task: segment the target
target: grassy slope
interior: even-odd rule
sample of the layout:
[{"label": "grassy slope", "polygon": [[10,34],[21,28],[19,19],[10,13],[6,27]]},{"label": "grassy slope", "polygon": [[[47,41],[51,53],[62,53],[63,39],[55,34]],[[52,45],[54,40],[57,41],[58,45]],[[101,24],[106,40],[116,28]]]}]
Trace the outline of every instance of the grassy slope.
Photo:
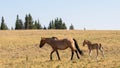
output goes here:
[{"label": "grassy slope", "polygon": [[[5,68],[74,68],[72,67],[77,68],[110,68],[114,67],[116,68],[120,68],[120,58],[119,60],[120,54],[120,31],[82,31],[76,30],[72,31],[64,30],[45,30],[47,31],[41,30],[20,30],[16,31],[0,31],[0,67]],[[75,38],[78,42],[79,46],[84,52],[85,55],[81,57],[82,58],[78,60],[75,53],[74,58],[74,60],[70,61],[71,54],[70,49],[62,50],[64,51],[59,51],[61,59],[63,60],[59,61],[57,59],[56,53],[53,54],[53,61],[49,61],[49,55],[51,51],[51,47],[49,45],[45,45],[41,50],[39,47],[39,42],[41,37],[52,37],[50,36],[55,36],[59,38],[64,38],[71,37]],[[87,39],[92,41],[93,42],[98,42],[102,43],[103,46],[105,51],[105,56],[104,60],[99,52],[99,60],[97,63],[95,60],[95,52],[93,52],[93,56],[94,55],[92,59],[89,58],[88,53],[87,46],[83,47],[82,45],[82,41],[85,39]]]}]

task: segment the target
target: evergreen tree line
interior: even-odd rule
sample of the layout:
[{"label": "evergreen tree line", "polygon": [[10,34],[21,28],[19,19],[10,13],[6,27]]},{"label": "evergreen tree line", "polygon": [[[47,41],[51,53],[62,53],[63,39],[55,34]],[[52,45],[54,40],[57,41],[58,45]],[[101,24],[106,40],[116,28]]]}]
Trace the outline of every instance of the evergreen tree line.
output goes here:
[{"label": "evergreen tree line", "polygon": [[39,21],[40,20],[35,20],[35,22],[30,14],[29,14],[25,16],[25,22],[23,22],[20,18],[19,20],[19,16],[18,14],[16,20],[15,24],[15,28],[16,30],[19,29],[42,29],[42,27]]},{"label": "evergreen tree line", "polygon": [[49,29],[67,29],[66,25],[65,24],[62,20],[60,17],[60,19],[56,18],[55,20],[50,21],[48,28]]},{"label": "evergreen tree line", "polygon": [[[17,15],[15,23],[15,30],[28,29],[67,29],[65,22],[63,22],[61,18],[57,18],[54,20],[50,21],[49,25],[47,26],[49,27],[43,26],[45,27],[42,27],[39,21],[40,20],[33,20],[32,16],[30,15],[32,14],[29,14],[25,16],[25,22],[21,21],[23,20],[19,18],[19,15]],[[4,17],[2,17],[1,22],[0,29],[3,30],[7,30],[8,28],[6,24],[5,25]],[[70,29],[74,29],[74,26],[71,24],[69,28]],[[13,28],[14,27],[10,28],[13,29]]]}]

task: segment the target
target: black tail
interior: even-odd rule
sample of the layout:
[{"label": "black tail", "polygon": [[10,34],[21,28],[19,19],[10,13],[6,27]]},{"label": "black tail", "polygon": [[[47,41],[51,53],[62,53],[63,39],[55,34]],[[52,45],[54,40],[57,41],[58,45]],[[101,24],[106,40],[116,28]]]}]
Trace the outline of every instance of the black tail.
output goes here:
[{"label": "black tail", "polygon": [[78,51],[80,55],[83,55],[83,53],[80,49],[76,40],[73,38],[74,42],[75,42],[75,46]]}]

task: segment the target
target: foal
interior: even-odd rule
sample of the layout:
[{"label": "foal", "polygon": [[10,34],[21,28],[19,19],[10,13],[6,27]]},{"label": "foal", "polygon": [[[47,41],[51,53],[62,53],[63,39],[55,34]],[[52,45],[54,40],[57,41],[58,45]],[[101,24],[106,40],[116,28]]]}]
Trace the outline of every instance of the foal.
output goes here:
[{"label": "foal", "polygon": [[103,48],[101,44],[102,43],[91,43],[90,41],[86,40],[83,41],[83,46],[87,45],[89,50],[89,55],[91,58],[91,51],[95,49],[96,49],[97,54],[96,58],[98,61],[98,50],[100,50],[102,54],[103,58],[104,56]]}]

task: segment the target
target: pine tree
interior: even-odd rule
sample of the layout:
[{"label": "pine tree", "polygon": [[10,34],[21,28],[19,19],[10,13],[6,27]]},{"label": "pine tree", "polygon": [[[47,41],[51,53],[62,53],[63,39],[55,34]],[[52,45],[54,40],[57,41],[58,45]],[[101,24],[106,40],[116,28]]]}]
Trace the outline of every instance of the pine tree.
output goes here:
[{"label": "pine tree", "polygon": [[5,25],[4,17],[2,15],[1,24],[1,30],[8,30],[8,28],[6,24]]},{"label": "pine tree", "polygon": [[17,15],[15,27],[15,29],[23,29],[23,23],[21,19],[19,19],[19,15]]},{"label": "pine tree", "polygon": [[35,19],[35,23],[33,25],[33,29],[42,29],[42,27],[40,23],[39,24],[39,19],[37,22]]},{"label": "pine tree", "polygon": [[37,29],[42,29],[42,27],[38,19],[38,22]]},{"label": "pine tree", "polygon": [[48,29],[52,29],[52,23],[50,21],[48,28]]},{"label": "pine tree", "polygon": [[71,24],[69,28],[69,30],[74,30],[74,26]]},{"label": "pine tree", "polygon": [[29,24],[28,15],[26,15],[25,20],[25,29],[29,29]]},{"label": "pine tree", "polygon": [[45,24],[43,29],[46,30],[47,28],[45,26]]},{"label": "pine tree", "polygon": [[13,26],[12,28],[11,26],[11,30],[14,30]]},{"label": "pine tree", "polygon": [[63,23],[61,29],[67,29],[66,25],[64,24],[66,23]]},{"label": "pine tree", "polygon": [[55,21],[55,25],[56,29],[60,29],[61,25],[61,23],[60,23],[58,18],[56,18]]},{"label": "pine tree", "polygon": [[48,28],[49,29],[55,29],[55,24],[53,20],[51,21],[50,22]]},{"label": "pine tree", "polygon": [[31,14],[28,15],[29,25],[29,29],[32,29],[33,27],[33,22],[34,24]]},{"label": "pine tree", "polygon": [[25,29],[33,29],[34,27],[34,22],[32,17],[30,13],[29,15],[26,15],[25,20]]},{"label": "pine tree", "polygon": [[15,25],[15,29],[20,29],[18,28],[19,26],[19,16],[17,14],[17,17]]},{"label": "pine tree", "polygon": [[24,29],[24,25],[22,20],[20,19],[19,18],[20,28],[20,29]]},{"label": "pine tree", "polygon": [[51,24],[51,28],[54,29],[55,29],[55,24],[52,19]]},{"label": "pine tree", "polygon": [[35,20],[34,24],[33,29],[37,29],[37,25],[38,25],[37,21]]}]

